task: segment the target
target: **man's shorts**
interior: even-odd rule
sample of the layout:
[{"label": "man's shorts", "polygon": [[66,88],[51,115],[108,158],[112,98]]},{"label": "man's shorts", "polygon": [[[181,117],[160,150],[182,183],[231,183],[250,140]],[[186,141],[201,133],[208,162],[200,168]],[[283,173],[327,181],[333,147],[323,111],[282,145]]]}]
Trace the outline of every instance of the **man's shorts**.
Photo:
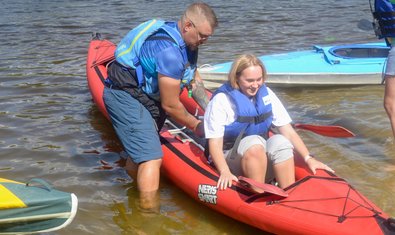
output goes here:
[{"label": "man's shorts", "polygon": [[386,76],[395,76],[395,46],[393,47],[391,47],[391,48],[388,55],[386,62],[385,73]]},{"label": "man's shorts", "polygon": [[105,87],[103,97],[104,102],[114,128],[123,145],[126,152],[131,158],[134,163],[138,164],[143,162],[162,158],[163,154],[156,125],[150,113],[140,102],[133,98],[130,94],[123,90],[112,89]]},{"label": "man's shorts", "polygon": [[288,139],[287,139],[282,135],[277,134],[270,137],[267,141],[262,137],[258,135],[253,135],[244,137],[240,142],[237,148],[237,153],[235,153],[235,156],[231,157],[232,150],[229,150],[225,153],[226,161],[231,171],[234,175],[238,176],[243,174],[241,166],[241,161],[242,157],[247,150],[254,145],[259,145],[263,146],[266,152],[268,159],[267,169],[265,181],[268,182],[272,181],[274,178],[273,165],[280,163],[289,159],[293,157],[293,146]]}]

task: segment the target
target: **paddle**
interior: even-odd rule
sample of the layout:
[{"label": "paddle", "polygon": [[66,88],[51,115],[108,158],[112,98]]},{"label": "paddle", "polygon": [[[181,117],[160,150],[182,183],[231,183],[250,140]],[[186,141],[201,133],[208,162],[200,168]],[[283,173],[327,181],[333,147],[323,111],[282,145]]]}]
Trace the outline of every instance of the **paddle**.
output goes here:
[{"label": "paddle", "polygon": [[298,123],[293,125],[294,128],[299,129],[307,130],[323,136],[339,138],[344,138],[353,137],[356,135],[347,129],[341,126],[324,126],[320,125],[302,124],[298,124]]},{"label": "paddle", "polygon": [[[356,135],[355,134],[343,127],[339,126],[323,126],[307,124],[293,124],[294,128],[306,130],[314,132],[314,133],[329,137],[342,138],[349,137],[353,137]],[[196,107],[190,107],[186,109],[189,110],[199,110],[199,107],[204,113],[204,109],[199,106],[199,104],[198,103]],[[198,120],[203,120],[205,116],[201,116],[197,115],[196,118],[200,119]],[[207,90],[206,94],[210,97],[211,97],[211,91]],[[182,95],[186,96],[187,94],[186,90],[183,91],[181,95],[182,97]]]},{"label": "paddle", "polygon": [[239,176],[238,179],[240,183],[249,185],[263,190],[265,192],[263,193],[268,193],[282,197],[288,197],[288,194],[282,189],[273,185],[269,184],[261,183],[256,181],[252,179],[241,176]]},{"label": "paddle", "polygon": [[[326,126],[320,125],[304,124],[299,123],[291,125],[296,129],[300,129],[310,131],[323,136],[337,138],[344,138],[355,137],[355,134],[349,130],[341,126]],[[198,120],[203,120],[203,116],[197,116]]]}]

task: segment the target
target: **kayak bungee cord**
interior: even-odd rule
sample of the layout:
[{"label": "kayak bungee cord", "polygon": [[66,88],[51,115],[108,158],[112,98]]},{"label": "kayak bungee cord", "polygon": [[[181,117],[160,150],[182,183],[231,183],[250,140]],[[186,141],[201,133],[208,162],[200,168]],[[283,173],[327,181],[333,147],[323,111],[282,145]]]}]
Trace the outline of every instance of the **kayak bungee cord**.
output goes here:
[{"label": "kayak bungee cord", "polygon": [[[299,185],[308,181],[313,180],[325,180],[330,181],[341,184],[348,187],[346,195],[342,197],[323,198],[313,198],[303,199],[287,200],[289,199],[267,201],[269,202],[265,203],[268,205],[275,205],[274,204],[302,211],[338,218],[338,222],[341,223],[348,219],[375,217],[379,217],[381,213],[376,210],[364,199],[359,192],[358,192],[349,184],[344,179],[337,177],[327,177],[310,175],[306,177],[285,189],[288,194],[292,194],[293,191],[297,190]],[[292,203],[309,202],[314,203],[320,201],[329,201],[331,200],[344,200],[343,209],[341,214],[328,213],[321,211],[315,211],[310,209],[306,209],[298,206],[293,206]],[[370,215],[362,216],[353,216],[349,214],[360,208],[363,208],[371,213]],[[259,195],[255,195],[246,202],[250,203],[256,200],[265,196],[267,196],[263,194]],[[359,198],[363,202],[359,202],[352,197],[351,197],[350,193],[354,193],[358,200]],[[356,205],[346,211],[347,206],[350,204],[349,202],[356,204]]]}]

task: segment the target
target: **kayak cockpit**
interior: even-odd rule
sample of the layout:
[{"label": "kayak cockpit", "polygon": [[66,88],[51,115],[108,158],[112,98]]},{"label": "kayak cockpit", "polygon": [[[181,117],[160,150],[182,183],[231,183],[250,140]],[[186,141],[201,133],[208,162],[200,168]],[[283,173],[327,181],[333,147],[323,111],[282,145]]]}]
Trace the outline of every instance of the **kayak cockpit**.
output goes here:
[{"label": "kayak cockpit", "polygon": [[322,47],[317,45],[313,46],[317,53],[323,53],[324,56],[327,62],[331,64],[353,64],[357,62],[360,63],[377,63],[378,60],[381,61],[388,56],[390,48],[384,43],[369,43],[367,44],[356,44],[336,46],[326,47]]}]

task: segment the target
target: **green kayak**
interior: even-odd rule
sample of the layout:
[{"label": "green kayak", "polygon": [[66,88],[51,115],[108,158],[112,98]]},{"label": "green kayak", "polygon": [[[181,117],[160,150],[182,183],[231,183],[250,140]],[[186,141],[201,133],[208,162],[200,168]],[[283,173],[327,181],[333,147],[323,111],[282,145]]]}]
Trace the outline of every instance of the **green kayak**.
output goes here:
[{"label": "green kayak", "polygon": [[47,183],[40,179],[33,179],[26,183],[16,182],[16,181],[0,178],[0,234],[27,234],[48,232],[57,230],[63,228],[72,222],[76,214],[78,205],[78,200],[75,194],[59,191],[54,189]]}]

